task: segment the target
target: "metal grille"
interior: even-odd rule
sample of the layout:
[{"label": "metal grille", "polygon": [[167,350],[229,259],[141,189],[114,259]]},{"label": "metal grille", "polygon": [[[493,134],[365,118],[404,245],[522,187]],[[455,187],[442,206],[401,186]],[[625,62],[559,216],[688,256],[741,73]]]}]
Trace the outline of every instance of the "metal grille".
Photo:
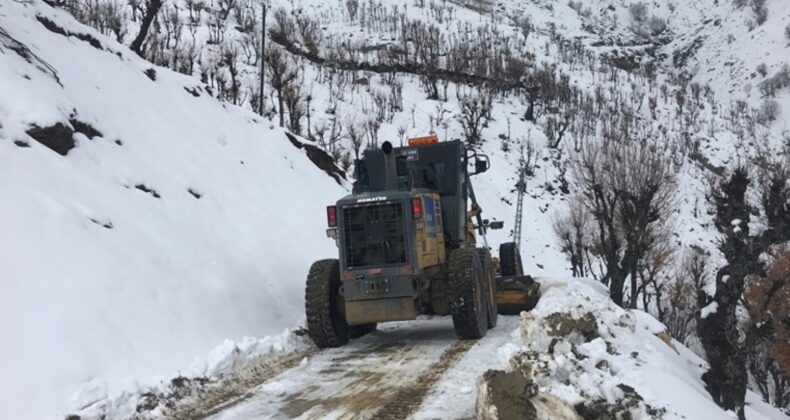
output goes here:
[{"label": "metal grille", "polygon": [[343,208],[345,260],[347,268],[387,265],[407,262],[404,230],[403,209],[401,203]]}]

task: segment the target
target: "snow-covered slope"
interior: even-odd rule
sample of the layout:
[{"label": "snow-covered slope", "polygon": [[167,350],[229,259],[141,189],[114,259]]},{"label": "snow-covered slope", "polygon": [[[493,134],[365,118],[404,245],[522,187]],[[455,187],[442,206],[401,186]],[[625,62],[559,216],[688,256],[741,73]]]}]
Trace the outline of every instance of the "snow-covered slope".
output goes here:
[{"label": "snow-covered slope", "polygon": [[[98,377],[112,388],[131,377],[150,382],[153,375],[176,372],[226,339],[269,335],[295,325],[302,319],[303,282],[311,260],[335,254],[334,245],[324,237],[324,207],[345,191],[289,141],[283,132],[246,110],[224,105],[205,93],[198,80],[150,65],[119,44],[41,2],[2,1],[0,9],[0,204],[0,419],[55,417],[79,384]],[[73,135],[77,145],[63,156],[25,134],[35,125],[42,128],[57,124],[82,132]],[[59,135],[62,147],[70,136]]]},{"label": "snow-covered slope", "polygon": [[[536,391],[558,397],[575,407],[581,418],[682,419],[722,419],[734,417],[734,413],[727,413],[714,403],[700,378],[705,369],[705,362],[680,343],[668,337],[665,327],[649,314],[638,310],[625,310],[613,304],[601,283],[579,280],[543,280],[544,292],[536,308],[529,313],[522,313],[519,340],[502,348],[512,354],[509,370],[525,374],[525,380],[537,387]],[[777,409],[761,401],[759,395],[749,392],[747,396],[747,418],[752,420],[788,418]]]}]

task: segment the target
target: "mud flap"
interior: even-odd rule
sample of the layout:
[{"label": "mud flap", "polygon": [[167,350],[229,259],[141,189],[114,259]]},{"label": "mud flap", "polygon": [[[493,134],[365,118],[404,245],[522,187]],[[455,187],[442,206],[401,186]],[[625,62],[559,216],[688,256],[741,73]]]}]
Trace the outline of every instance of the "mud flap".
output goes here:
[{"label": "mud flap", "polygon": [[352,301],[345,301],[345,311],[346,319],[349,325],[356,325],[392,321],[411,320],[416,319],[418,314],[413,297],[399,297],[397,298],[375,299]]}]

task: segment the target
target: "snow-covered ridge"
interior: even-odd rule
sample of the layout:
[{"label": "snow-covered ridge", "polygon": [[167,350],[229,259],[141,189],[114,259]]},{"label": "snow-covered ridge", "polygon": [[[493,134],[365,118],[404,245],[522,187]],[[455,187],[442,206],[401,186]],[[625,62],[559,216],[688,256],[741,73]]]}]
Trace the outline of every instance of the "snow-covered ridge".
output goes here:
[{"label": "snow-covered ridge", "polygon": [[[198,80],[147,64],[124,46],[39,1],[0,1],[0,276],[0,373],[0,419],[53,418],[62,414],[71,395],[85,382],[100,383],[105,391],[150,383],[155,375],[183,372],[195,356],[206,354],[223,340],[274,334],[302,320],[303,280],[312,260],[334,254],[334,243],[324,238],[324,206],[345,193],[338,183],[313,164],[284,134],[250,112],[221,103],[205,93]],[[46,135],[34,130],[52,128]]]}]

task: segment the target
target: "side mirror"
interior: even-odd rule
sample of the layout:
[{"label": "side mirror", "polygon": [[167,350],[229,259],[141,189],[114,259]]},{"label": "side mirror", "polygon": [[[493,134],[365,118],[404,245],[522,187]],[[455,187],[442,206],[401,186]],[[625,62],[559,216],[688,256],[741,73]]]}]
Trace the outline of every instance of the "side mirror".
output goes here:
[{"label": "side mirror", "polygon": [[490,222],[488,226],[490,229],[495,230],[502,229],[504,226],[504,222],[502,221],[492,221],[494,222]]},{"label": "side mirror", "polygon": [[485,172],[489,169],[490,165],[488,158],[488,157],[484,155],[479,155],[475,160],[475,174],[479,174]]}]

